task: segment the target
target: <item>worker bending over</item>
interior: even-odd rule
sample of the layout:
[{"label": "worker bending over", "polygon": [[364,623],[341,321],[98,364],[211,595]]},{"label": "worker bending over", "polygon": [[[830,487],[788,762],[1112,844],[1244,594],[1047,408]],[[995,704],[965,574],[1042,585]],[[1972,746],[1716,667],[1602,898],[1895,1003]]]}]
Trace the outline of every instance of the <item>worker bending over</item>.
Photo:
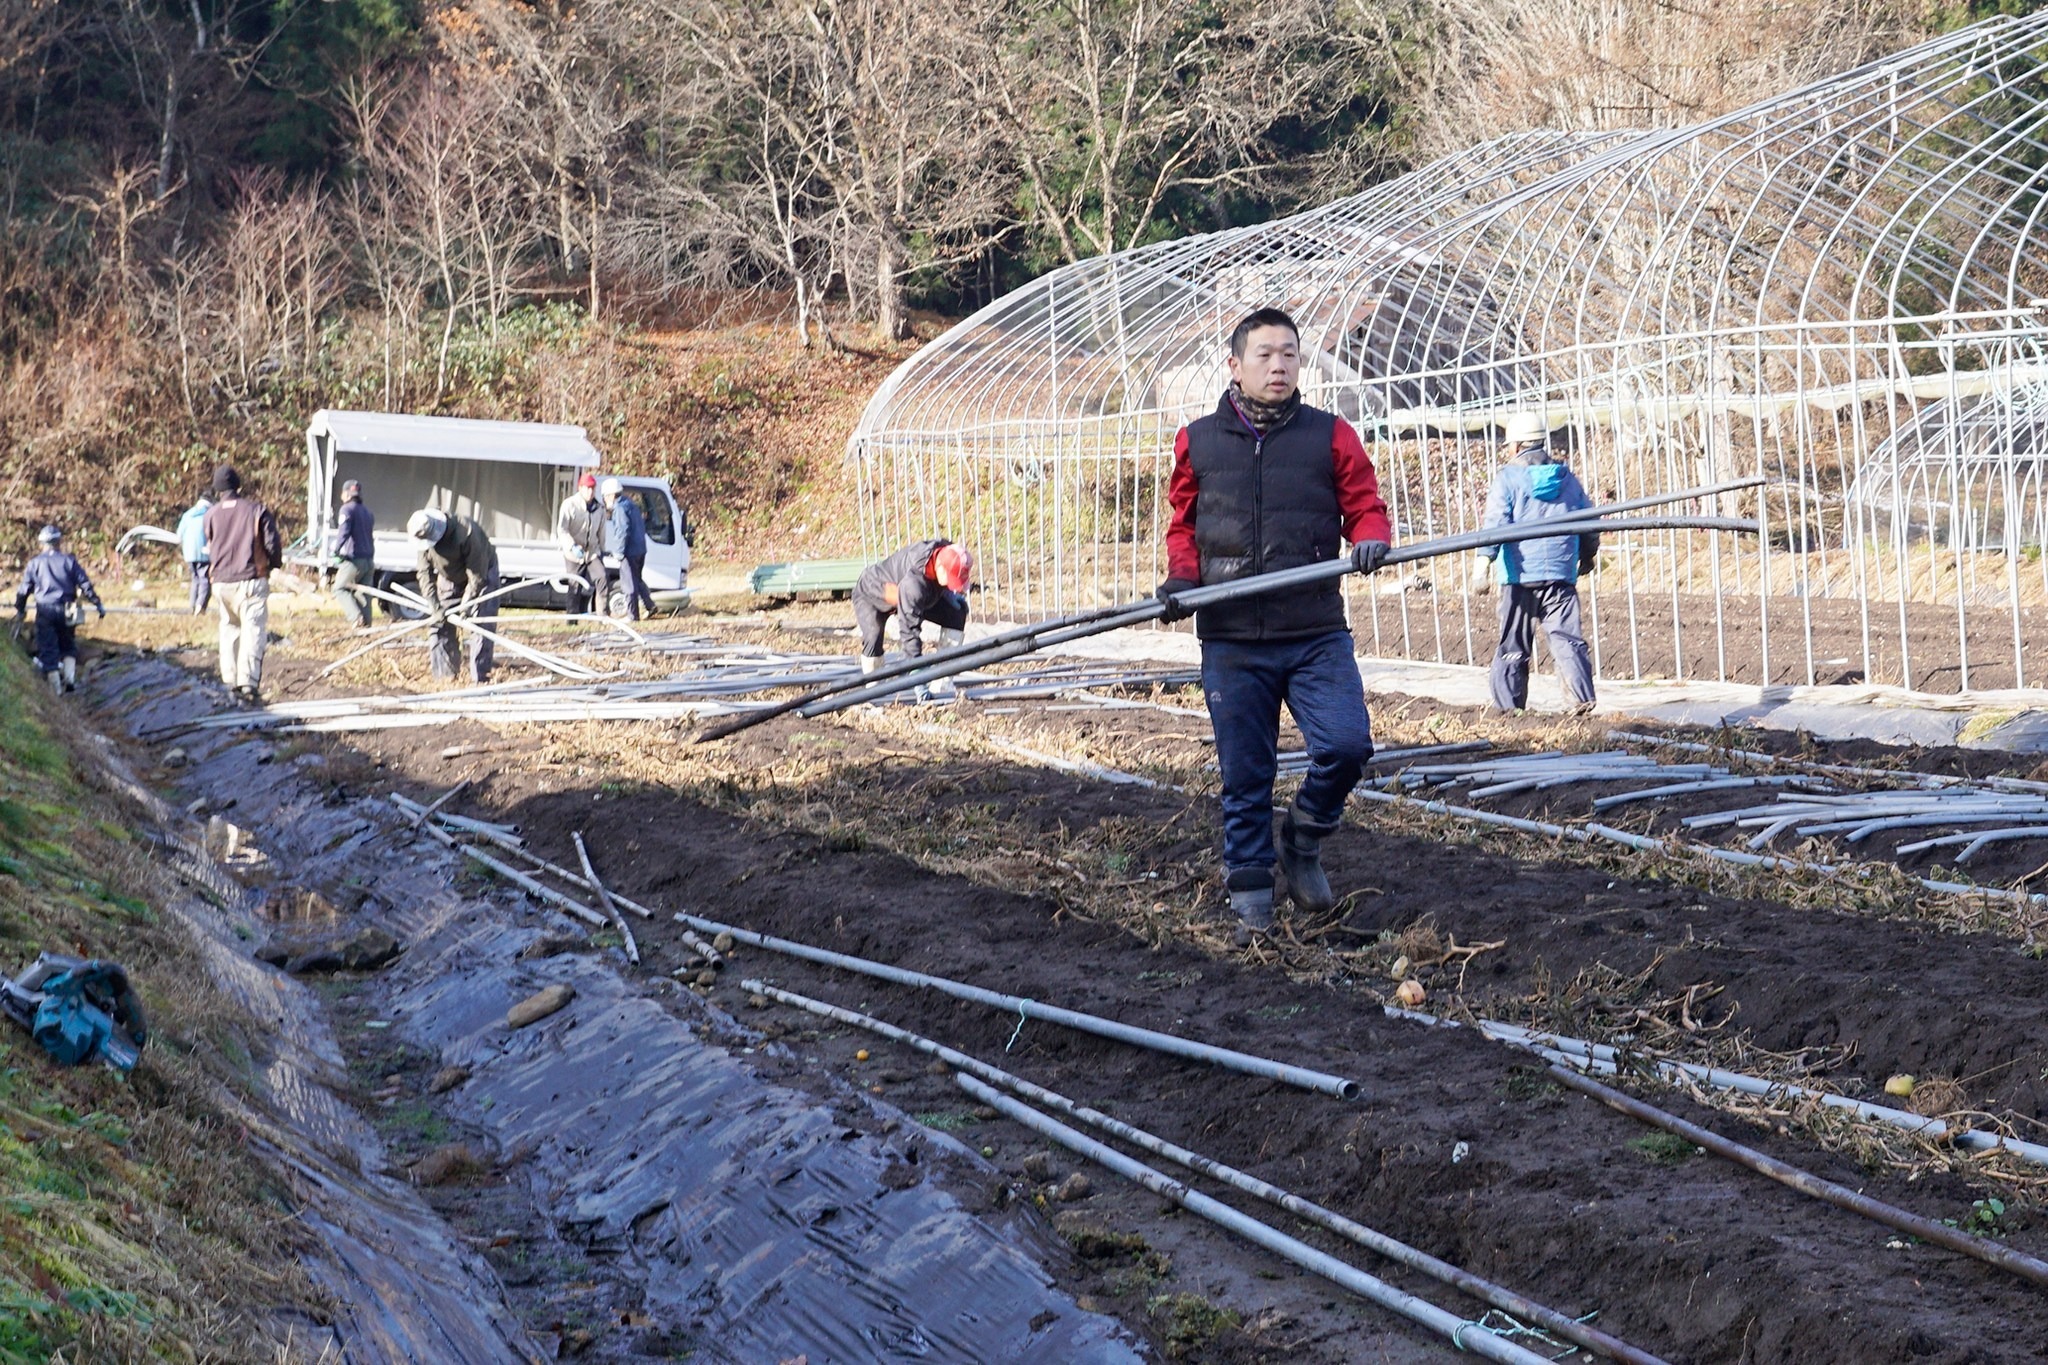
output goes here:
[{"label": "worker bending over", "polygon": [[36,604],[35,633],[37,663],[56,693],[75,690],[77,673],[75,626],[82,617],[81,598],[94,606],[103,620],[107,612],[80,561],[61,548],[62,532],[56,525],[47,525],[39,532],[40,553],[29,561],[14,604],[18,624],[25,616],[26,605],[32,596]]},{"label": "worker bending over", "polygon": [[[1319,854],[1373,750],[1368,714],[1338,579],[1207,606],[1195,613],[1204,687],[1221,769],[1225,882],[1242,943],[1273,926],[1276,851],[1272,818],[1280,705],[1284,699],[1307,744],[1308,772],[1281,823],[1278,860],[1297,910],[1321,913],[1336,903]],[[1376,571],[1390,551],[1391,527],[1374,468],[1354,428],[1336,415],[1304,405],[1297,390],[1301,363],[1298,329],[1286,312],[1263,307],[1241,320],[1230,336],[1230,384],[1213,412],[1180,429],[1169,488],[1168,572],[1157,592],[1171,621],[1189,614],[1175,596],[1189,589],[1336,559],[1343,539],[1357,571]]]},{"label": "worker bending over", "polygon": [[[433,623],[430,656],[432,676],[439,681],[458,676],[457,628],[449,619],[452,613],[478,623],[496,622],[498,600],[479,601],[499,588],[499,561],[489,536],[474,519],[429,508],[415,512],[406,524],[408,533],[418,547],[417,578],[419,594],[429,603],[428,619]],[[468,681],[479,685],[486,682],[494,661],[494,641],[475,630],[465,631]]]},{"label": "worker bending over", "polygon": [[[1582,628],[1576,578],[1593,572],[1598,548],[1597,534],[1549,537],[1478,549],[1503,587],[1498,606],[1500,635],[1489,678],[1492,705],[1503,714],[1526,708],[1533,636],[1539,623],[1548,636],[1550,653],[1575,715],[1590,712],[1595,700],[1593,672]],[[1593,505],[1578,479],[1549,449],[1547,424],[1539,414],[1520,413],[1508,420],[1506,436],[1510,454],[1493,477],[1483,524],[1485,528],[1532,523],[1583,511]]]},{"label": "worker bending over", "polygon": [[970,551],[943,538],[912,542],[861,571],[853,593],[854,611],[861,635],[861,665],[863,673],[873,672],[883,660],[885,624],[892,613],[898,618],[899,636],[905,657],[922,656],[922,624],[928,620],[939,625],[941,648],[961,643],[970,612],[966,596],[975,561]]}]

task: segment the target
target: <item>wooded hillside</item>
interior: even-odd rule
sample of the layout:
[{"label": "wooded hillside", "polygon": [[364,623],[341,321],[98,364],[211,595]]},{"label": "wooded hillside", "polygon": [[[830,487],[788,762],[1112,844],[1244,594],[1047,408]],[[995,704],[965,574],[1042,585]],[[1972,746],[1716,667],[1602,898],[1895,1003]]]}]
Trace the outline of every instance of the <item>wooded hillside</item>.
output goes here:
[{"label": "wooded hillside", "polygon": [[[0,451],[0,532],[10,547],[54,514],[110,530],[170,513],[210,461],[229,453],[286,492],[297,484],[298,434],[313,408],[343,406],[582,421],[623,465],[671,472],[704,521],[760,530],[776,523],[777,490],[825,478],[861,397],[914,336],[1058,263],[1159,238],[1225,227],[1352,191],[1416,160],[1517,127],[1632,127],[1702,118],[1976,16],[1914,0],[1739,0],[1698,8],[1645,0],[1313,0],[1279,9],[1215,0],[449,0],[0,0]],[[819,464],[756,479],[750,437],[665,415],[775,388],[748,375],[790,374],[777,443]],[[687,324],[697,358],[733,318],[761,324],[733,342],[733,365],[671,364],[677,345],[642,333]],[[826,423],[806,426],[806,392],[838,390]]]}]

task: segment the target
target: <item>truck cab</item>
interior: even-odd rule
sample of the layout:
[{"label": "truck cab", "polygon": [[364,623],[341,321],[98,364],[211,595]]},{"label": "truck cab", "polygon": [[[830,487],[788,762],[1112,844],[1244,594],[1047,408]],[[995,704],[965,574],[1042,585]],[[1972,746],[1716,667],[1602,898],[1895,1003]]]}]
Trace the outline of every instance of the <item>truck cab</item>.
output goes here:
[{"label": "truck cab", "polygon": [[[600,455],[581,426],[322,410],[308,423],[307,535],[287,552],[287,562],[323,567],[338,515],[340,485],[351,478],[360,482],[365,504],[375,517],[375,560],[379,581],[407,580],[416,572],[418,550],[403,530],[412,513],[426,506],[476,519],[492,539],[504,580],[562,578],[566,568],[555,533],[555,514],[585,472],[599,473]],[[646,580],[659,605],[688,605],[691,532],[687,518],[665,478],[619,474],[614,476],[645,513],[648,541]],[[511,596],[511,601],[529,605],[563,605],[566,591],[554,582],[542,582]]]}]

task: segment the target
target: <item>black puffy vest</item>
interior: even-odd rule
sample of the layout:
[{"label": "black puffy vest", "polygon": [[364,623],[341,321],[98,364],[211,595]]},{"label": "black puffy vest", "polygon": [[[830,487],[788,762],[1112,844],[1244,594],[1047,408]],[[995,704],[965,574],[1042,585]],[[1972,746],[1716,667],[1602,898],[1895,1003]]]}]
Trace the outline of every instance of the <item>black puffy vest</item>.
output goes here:
[{"label": "black puffy vest", "polygon": [[[1302,404],[1285,424],[1261,438],[1242,420],[1226,394],[1215,412],[1188,425],[1188,456],[1198,484],[1194,522],[1203,586],[1337,558],[1340,548],[1342,517],[1335,486],[1333,455],[1334,415]],[[1196,617],[1197,635],[1204,639],[1249,641],[1303,638],[1347,627],[1339,580],[1202,607]]]}]

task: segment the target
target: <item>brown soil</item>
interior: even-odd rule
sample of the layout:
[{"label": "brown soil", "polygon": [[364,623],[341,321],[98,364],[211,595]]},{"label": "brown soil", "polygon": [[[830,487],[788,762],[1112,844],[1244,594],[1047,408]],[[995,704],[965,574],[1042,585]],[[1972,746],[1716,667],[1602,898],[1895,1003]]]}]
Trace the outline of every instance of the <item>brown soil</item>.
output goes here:
[{"label": "brown soil", "polygon": [[[1964,660],[1955,606],[1914,603],[1906,607],[1906,628],[1913,641],[1910,661],[1902,658],[1900,612],[1897,602],[1868,603],[1842,599],[1771,597],[1768,601],[1769,669],[1764,668],[1765,634],[1757,596],[1637,593],[1633,598],[1610,588],[1598,593],[1582,590],[1586,629],[1601,674],[1613,677],[1708,679],[1751,684],[1890,684],[1931,692],[1956,692],[1963,688]],[[1482,666],[1492,659],[1498,631],[1494,596],[1463,599],[1448,593],[1437,599],[1416,593],[1400,598],[1358,596],[1354,603],[1354,628],[1362,652]],[[1967,611],[1967,687],[1976,690],[2040,685],[2048,675],[2048,621],[2039,609],[2024,609],[2017,624],[2024,677],[2015,671],[2015,622],[2010,611],[1986,607]],[[1539,669],[1550,669],[1545,647],[1538,644]],[[1674,643],[1674,618],[1683,623],[1680,642]]]},{"label": "brown soil", "polygon": [[[1365,1092],[1353,1105],[1122,1047],[938,997],[743,948],[708,997],[791,1052],[775,1072],[831,1103],[851,1080],[888,1107],[991,1149],[1006,1178],[984,1205],[1041,1205],[1081,1254],[1048,1266],[1089,1305],[1118,1313],[1182,1360],[1429,1359],[1433,1346],[1289,1268],[1204,1230],[1063,1154],[1026,1165],[1046,1144],[1005,1121],[987,1119],[921,1056],[782,1007],[751,1008],[742,981],[751,974],[922,1032],[1279,1184],[1555,1305],[1674,1361],[2027,1361],[2040,1292],[1978,1263],[1915,1243],[1721,1162],[1640,1142],[1650,1130],[1555,1086],[1535,1063],[1464,1030],[1428,1030],[1381,1014],[1389,939],[1501,943],[1469,964],[1422,970],[1433,1008],[1515,1017],[1586,1035],[1678,1017],[1666,1005],[1697,987],[1685,1017],[1702,1034],[1831,1065],[1833,1081],[1870,1098],[1891,1071],[1957,1077],[1974,1108],[2006,1113],[2038,1140],[2048,1115],[2048,970],[2010,937],[1729,894],[1660,876],[1646,859],[1558,854],[1514,835],[1465,836],[1362,810],[1327,846],[1345,912],[1276,951],[1237,952],[1178,907],[1210,902],[1216,819],[1211,800],[1069,778],[973,746],[1002,719],[966,715],[951,742],[873,719],[765,727],[714,751],[650,728],[519,733],[511,742],[473,724],[318,740],[341,788],[395,784],[421,797],[470,777],[462,812],[517,823],[544,857],[573,860],[569,832],[583,830],[613,885],[641,901],[1354,1076]],[[2048,1253],[2048,1230],[2022,1194],[1925,1154],[1908,1173],[1780,1117],[1762,1126],[1652,1087],[1653,1101],[1822,1175],[1932,1218],[1964,1218],[1989,1191],[2012,1199],[2008,1244]],[[1033,724],[1084,754],[1097,744],[1156,745],[1184,766],[1201,723],[1152,712],[1054,712],[1025,706]],[[1241,1325],[1172,1344],[1178,1292],[1235,1309]],[[676,925],[636,923],[651,978],[685,960]],[[1096,1192],[1069,1205],[1043,1201],[1046,1189],[1082,1167]],[[1139,910],[1121,923],[1098,918],[1108,880]],[[1477,1315],[1454,1295],[1394,1274],[1396,1283]],[[496,742],[493,753],[443,762],[448,745]],[[1982,755],[1948,754],[1925,762],[1984,763]]]}]

